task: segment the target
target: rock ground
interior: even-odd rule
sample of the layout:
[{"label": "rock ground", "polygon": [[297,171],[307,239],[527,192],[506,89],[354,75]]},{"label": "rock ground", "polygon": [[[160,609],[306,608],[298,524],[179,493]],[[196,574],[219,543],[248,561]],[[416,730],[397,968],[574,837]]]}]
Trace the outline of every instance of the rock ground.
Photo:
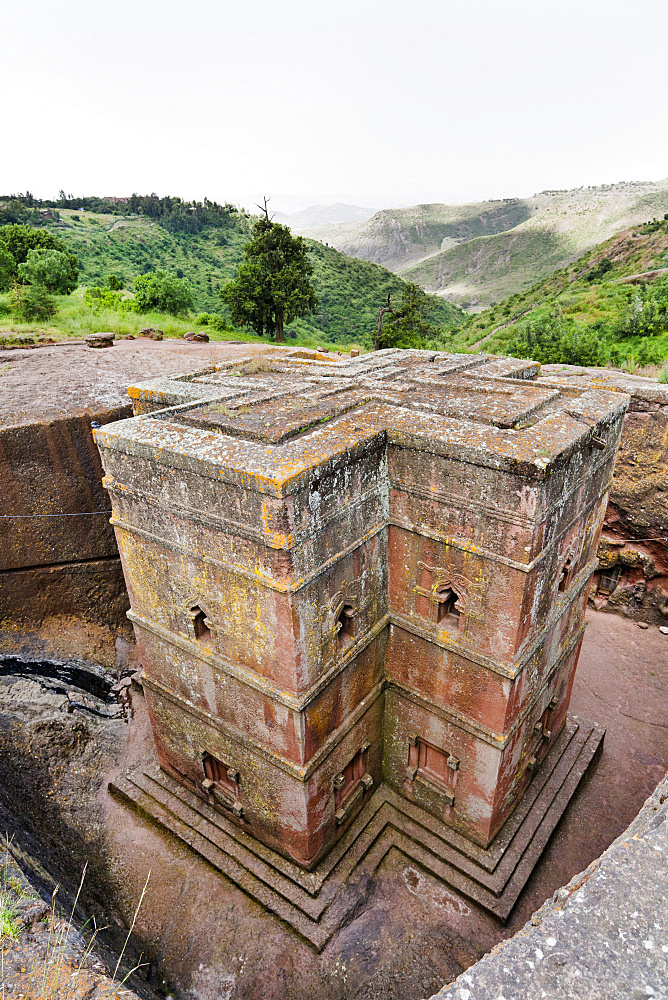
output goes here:
[{"label": "rock ground", "polygon": [[668,908],[668,882],[665,877],[668,860],[668,777],[662,781],[628,829],[599,858],[562,888],[535,913],[523,931],[497,948],[432,1000],[531,1000],[535,998],[593,1000],[644,1000],[668,997],[668,930],[665,919]]},{"label": "rock ground", "polygon": [[83,341],[66,341],[58,345],[27,349],[0,350],[0,426],[24,424],[113,409],[119,406],[129,406],[127,387],[131,382],[159,375],[191,370],[221,360],[274,350],[279,351],[295,348],[272,347],[266,343],[234,344],[224,341],[201,344],[172,339],[157,342],[141,338],[133,341],[117,341],[113,348],[101,350],[87,347]]},{"label": "rock ground", "polygon": [[90,930],[85,938],[77,929],[59,904],[57,895],[46,902],[25,874],[11,853],[11,844],[6,842],[0,853],[0,902],[4,914],[9,916],[11,931],[0,940],[0,982],[3,1000],[109,1000],[138,1000],[137,995],[120,981],[123,977],[110,974],[96,951]]},{"label": "rock ground", "polygon": [[26,837],[32,851],[63,883],[76,888],[84,860],[90,862],[82,902],[84,913],[109,926],[106,938],[112,947],[120,947],[149,870],[149,886],[129,949],[132,962],[144,951],[152,964],[146,971],[152,987],[184,1000],[298,1000],[314,994],[324,1000],[372,1000],[389,997],[413,1000],[430,995],[468,968],[479,956],[522,927],[542,903],[599,855],[633,818],[668,766],[668,733],[663,712],[668,692],[668,639],[655,628],[642,630],[627,620],[592,611],[575,685],[571,709],[608,727],[602,757],[571,804],[505,927],[410,863],[396,851],[386,858],[363,909],[339,932],[320,955],[187,848],[109,796],[105,783],[116,770],[153,753],[142,694],[133,686],[130,724],[51,702],[36,690],[30,698],[25,678],[4,677],[0,721],[0,777],[3,801],[16,815],[4,817],[4,828]]}]

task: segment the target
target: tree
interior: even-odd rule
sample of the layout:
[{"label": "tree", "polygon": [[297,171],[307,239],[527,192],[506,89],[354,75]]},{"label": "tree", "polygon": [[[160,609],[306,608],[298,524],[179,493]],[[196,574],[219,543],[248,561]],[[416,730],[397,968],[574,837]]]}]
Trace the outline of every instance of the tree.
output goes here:
[{"label": "tree", "polygon": [[48,292],[66,295],[74,291],[77,285],[79,268],[77,258],[70,253],[51,249],[37,249],[28,251],[26,261],[18,265],[18,277],[21,284],[42,285]]},{"label": "tree", "polygon": [[163,270],[157,270],[140,275],[134,280],[133,287],[135,295],[135,305],[138,312],[146,312],[153,309],[176,315],[187,312],[193,305],[193,296],[188,280],[178,278]]},{"label": "tree", "polygon": [[236,325],[249,325],[260,337],[266,333],[278,342],[284,342],[284,325],[315,310],[318,304],[315,291],[310,282],[313,267],[309,259],[305,242],[299,237],[294,237],[288,227],[273,222],[269,217],[265,198],[264,213],[253,225],[251,240],[244,246],[244,263],[239,267],[236,278],[223,287],[219,295],[229,308],[231,319]]},{"label": "tree", "polygon": [[0,224],[20,223],[24,223],[30,220],[35,220],[40,214],[34,209],[28,208],[22,199],[13,197],[0,205]]},{"label": "tree", "polygon": [[15,224],[0,227],[0,242],[12,255],[15,261],[14,275],[17,273],[18,265],[25,262],[30,251],[37,249],[51,249],[67,253],[67,248],[62,239],[43,229],[36,229],[26,225]]},{"label": "tree", "polygon": [[385,314],[394,312],[394,311],[391,305],[391,292],[388,292],[386,305],[379,307],[377,318],[377,330],[374,342],[374,350],[379,350],[383,337],[383,322]]},{"label": "tree", "polygon": [[590,282],[594,282],[599,280],[613,268],[613,263],[608,257],[604,257],[599,260],[597,266],[590,270],[586,276],[586,280]]},{"label": "tree", "polygon": [[433,301],[420,286],[409,282],[404,287],[399,308],[388,312],[378,345],[381,348],[422,348],[428,340],[436,336],[439,331],[431,319],[434,307]]},{"label": "tree", "polygon": [[507,343],[507,352],[512,356],[532,359],[544,364],[557,364],[605,365],[609,354],[609,349],[599,330],[593,326],[578,326],[565,321],[561,309],[557,306],[547,314],[519,324],[515,336]]},{"label": "tree", "polygon": [[655,336],[663,334],[668,328],[668,281],[662,279],[654,284],[642,286],[639,291],[634,291],[630,302],[621,310],[613,329],[616,339],[638,336]]},{"label": "tree", "polygon": [[14,257],[4,245],[0,242],[0,292],[5,291],[9,288],[16,269],[16,263]]}]

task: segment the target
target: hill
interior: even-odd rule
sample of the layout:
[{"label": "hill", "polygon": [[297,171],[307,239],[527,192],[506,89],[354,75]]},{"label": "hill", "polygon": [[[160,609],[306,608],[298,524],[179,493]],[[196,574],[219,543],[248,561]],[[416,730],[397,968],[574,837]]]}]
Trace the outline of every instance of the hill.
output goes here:
[{"label": "hill", "polygon": [[352,256],[378,263],[465,308],[481,308],[531,286],[620,230],[668,212],[668,179],[657,182],[629,182],[563,191],[545,191],[528,198],[481,202],[458,206],[432,204],[380,211],[364,223],[296,230],[323,241]]},{"label": "hill", "polygon": [[516,293],[497,305],[470,317],[464,326],[453,334],[450,343],[454,350],[512,353],[541,361],[586,364],[611,363],[633,369],[638,366],[661,365],[668,357],[668,219],[661,219],[626,228],[588,251],[568,266],[560,268],[525,291]]},{"label": "hill", "polygon": [[[188,279],[192,287],[197,311],[220,312],[222,308],[218,293],[222,285],[234,276],[250,233],[252,217],[227,205],[229,210],[194,232],[174,230],[170,215],[165,223],[142,213],[123,214],[75,209],[47,210],[39,221],[62,238],[79,259],[81,266],[80,279],[83,285],[100,285],[111,272],[118,275],[125,287],[130,288],[136,274],[162,268]],[[390,293],[397,302],[406,284],[403,279],[377,264],[351,258],[330,247],[308,239],[309,255],[314,266],[313,280],[319,299],[317,314],[290,323],[290,329],[300,337],[326,338],[333,343],[356,341],[369,346],[375,329],[377,311]],[[437,325],[450,328],[461,324],[464,317],[459,309],[438,297],[434,301]]]}]

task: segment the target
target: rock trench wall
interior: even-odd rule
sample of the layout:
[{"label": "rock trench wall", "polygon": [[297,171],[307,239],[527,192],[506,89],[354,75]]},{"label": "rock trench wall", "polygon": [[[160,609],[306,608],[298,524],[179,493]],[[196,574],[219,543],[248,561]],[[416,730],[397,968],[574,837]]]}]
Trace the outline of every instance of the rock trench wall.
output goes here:
[{"label": "rock trench wall", "polygon": [[541,374],[571,385],[596,384],[629,393],[632,398],[626,416],[598,556],[598,567],[593,579],[590,601],[596,609],[619,613],[634,620],[657,625],[668,625],[668,386],[647,378],[628,375],[613,370],[556,365],[542,367]]},{"label": "rock trench wall", "polygon": [[0,550],[0,651],[59,656],[79,655],[113,667],[126,653],[133,636],[126,617],[129,604],[113,531],[109,523],[110,504],[101,483],[102,467],[91,433],[91,418],[105,424],[128,416],[131,408],[124,406],[96,413],[43,422],[4,427],[0,432]]}]

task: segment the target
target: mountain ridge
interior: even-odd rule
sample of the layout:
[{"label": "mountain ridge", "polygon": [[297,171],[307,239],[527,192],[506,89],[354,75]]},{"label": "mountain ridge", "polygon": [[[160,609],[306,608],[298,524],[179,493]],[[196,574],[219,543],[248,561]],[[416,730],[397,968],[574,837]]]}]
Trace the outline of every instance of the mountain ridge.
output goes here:
[{"label": "mountain ridge", "polygon": [[272,216],[273,220],[287,225],[292,229],[324,226],[363,222],[370,218],[375,212],[371,209],[339,202],[333,204],[317,204],[298,211],[287,213],[276,211]]},{"label": "mountain ridge", "polygon": [[398,209],[382,209],[365,222],[309,229],[295,226],[296,232],[332,245],[346,254],[377,263],[464,308],[482,308],[529,287],[622,229],[647,220],[654,213],[668,213],[668,178],[657,181],[633,181],[585,188],[543,191],[526,198],[512,198],[455,205],[429,203]]}]

